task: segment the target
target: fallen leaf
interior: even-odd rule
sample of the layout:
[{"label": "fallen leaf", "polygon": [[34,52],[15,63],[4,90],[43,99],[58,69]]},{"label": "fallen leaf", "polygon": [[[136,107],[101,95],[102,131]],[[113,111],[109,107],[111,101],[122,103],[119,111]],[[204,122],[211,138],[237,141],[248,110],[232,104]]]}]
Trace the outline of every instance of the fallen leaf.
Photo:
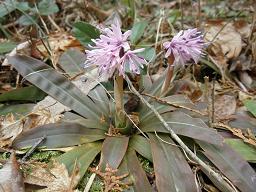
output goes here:
[{"label": "fallen leaf", "polygon": [[235,27],[236,31],[237,31],[241,34],[242,38],[248,38],[250,36],[251,30],[252,25],[247,22],[248,21],[242,20],[236,20],[238,21],[234,21],[233,26]]},{"label": "fallen leaf", "polygon": [[4,117],[3,118],[0,122],[0,147],[11,146],[11,145],[13,141],[22,131],[30,129],[38,126],[57,122],[61,119],[63,115],[57,114],[58,115],[52,114],[49,110],[42,108],[36,108],[36,109],[27,115],[20,118],[21,119],[16,119],[13,114],[9,114]]},{"label": "fallen leaf", "polygon": [[0,123],[0,147],[3,147],[11,144],[14,139],[21,133],[23,129],[24,123],[23,119],[16,120],[13,114],[8,114],[10,115],[5,116],[1,122]]},{"label": "fallen leaf", "polygon": [[0,169],[0,191],[7,192],[23,192],[25,191],[24,186],[23,177],[21,172],[19,169],[19,165],[17,161],[14,153],[13,152],[10,158],[6,164],[4,165],[2,169]]},{"label": "fallen leaf", "polygon": [[242,42],[241,33],[237,32],[235,27],[234,27],[233,23],[226,23],[223,21],[214,21],[206,23],[205,30],[206,30],[205,39],[205,40],[212,43],[210,48],[212,52],[216,55],[221,52],[229,59],[237,57],[240,53],[242,48]]},{"label": "fallen leaf", "polygon": [[47,187],[45,188],[37,191],[44,192],[54,192],[52,191],[61,192],[67,192],[76,191],[72,189],[78,184],[80,178],[78,174],[78,171],[75,170],[72,175],[73,176],[69,176],[68,172],[64,164],[61,164],[55,161],[54,161],[52,165],[52,166],[46,164],[40,163],[34,164],[30,164],[28,168],[30,171],[26,173],[24,181],[25,183]]},{"label": "fallen leaf", "polygon": [[215,111],[215,116],[219,119],[225,119],[229,117],[230,116],[235,113],[236,109],[236,98],[234,96],[228,95],[220,95],[222,96],[217,96],[215,100],[215,107],[214,105]]}]

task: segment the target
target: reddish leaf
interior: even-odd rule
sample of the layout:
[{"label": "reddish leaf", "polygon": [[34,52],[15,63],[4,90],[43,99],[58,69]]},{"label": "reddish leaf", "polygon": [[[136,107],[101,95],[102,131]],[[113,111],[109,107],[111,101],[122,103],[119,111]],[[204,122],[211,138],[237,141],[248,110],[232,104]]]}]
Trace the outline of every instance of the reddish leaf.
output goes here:
[{"label": "reddish leaf", "polygon": [[142,167],[141,166],[139,161],[134,150],[129,150],[127,154],[127,162],[128,168],[130,172],[131,176],[132,174],[132,178],[134,185],[135,191],[144,191],[148,192],[152,191],[152,188]]},{"label": "reddish leaf", "polygon": [[129,138],[129,137],[122,136],[118,137],[119,136],[111,137],[109,136],[104,140],[103,145],[101,156],[100,164],[101,168],[102,169],[104,170],[106,165],[108,164],[111,168],[116,169],[117,169],[121,162],[126,152],[128,146]]},{"label": "reddish leaf", "polygon": [[55,123],[53,124],[49,124],[41,126],[38,127],[30,130],[23,133],[14,140],[13,145],[16,148],[20,148],[33,146],[38,140],[44,136],[45,136],[45,140],[38,146],[46,146],[51,148],[71,146],[81,144],[103,139],[105,138],[104,130],[96,129],[91,129],[79,124],[75,123]]},{"label": "reddish leaf", "polygon": [[165,192],[169,191],[174,192],[182,191],[197,192],[198,190],[196,186],[195,179],[190,167],[189,166],[183,155],[177,146],[174,146],[175,144],[169,136],[161,134],[162,139],[174,145],[167,144],[161,141],[153,134],[149,134],[151,142],[152,153],[155,173],[156,175],[156,180],[157,188],[159,192]]},{"label": "reddish leaf", "polygon": [[212,162],[216,166],[221,170],[221,172],[229,178],[233,184],[237,186],[241,191],[246,192],[254,192],[256,188],[256,173],[248,163],[239,155],[234,151],[228,145],[224,144],[221,146],[211,145],[207,143],[199,141],[198,140],[199,145],[203,148],[204,152],[204,153]]},{"label": "reddish leaf", "polygon": [[[193,118],[186,114],[181,112],[170,112],[162,115],[165,120],[173,130],[174,130],[176,134],[182,135],[196,139],[208,142],[213,144],[220,145],[224,141],[222,137],[214,130],[209,128],[201,119]],[[151,118],[148,118],[140,123],[140,127],[142,131],[147,132],[155,132],[153,131],[169,133],[168,132],[168,131],[163,125],[155,116],[151,116]]]}]

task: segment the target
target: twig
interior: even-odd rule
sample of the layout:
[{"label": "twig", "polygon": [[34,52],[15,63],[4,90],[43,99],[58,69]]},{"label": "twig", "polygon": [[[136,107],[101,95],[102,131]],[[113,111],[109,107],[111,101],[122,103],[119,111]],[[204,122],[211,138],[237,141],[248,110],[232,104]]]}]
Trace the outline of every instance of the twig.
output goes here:
[{"label": "twig", "polygon": [[183,31],[184,29],[184,13],[183,4],[183,0],[180,0],[180,4],[181,16],[181,27]]},{"label": "twig", "polygon": [[162,10],[160,10],[160,14],[161,16],[158,22],[157,32],[155,40],[155,51],[157,48],[157,44],[159,36],[161,26],[164,15],[164,11]]},{"label": "twig", "polygon": [[52,18],[49,14],[48,16],[48,19],[51,23],[56,29],[57,31],[61,31],[61,29],[60,28]]},{"label": "twig", "polygon": [[201,1],[199,0],[197,0],[198,4],[197,13],[198,11],[197,16],[197,20],[198,24],[197,22],[197,28],[199,28],[200,30],[201,26]]},{"label": "twig", "polygon": [[212,106],[212,103],[210,99],[209,89],[210,90],[209,86],[210,88],[209,83],[209,77],[205,76],[204,78],[205,84],[205,99],[207,103],[208,119],[209,126],[212,127],[212,117],[211,112],[212,112],[211,108],[212,110],[211,104]]},{"label": "twig", "polygon": [[234,128],[222,123],[214,123],[213,126],[215,128],[227,130],[231,132],[231,133],[244,141],[244,142],[253,146],[256,147],[256,140],[252,139],[253,138],[248,137],[243,133],[241,129],[237,128]]},{"label": "twig", "polygon": [[212,82],[211,97],[211,123],[212,125],[215,121],[215,78],[213,78]]},{"label": "twig", "polygon": [[[96,176],[96,173],[92,173],[92,174],[89,179],[83,192],[89,192],[90,189]],[[98,165],[96,168],[96,172],[98,169]]]},{"label": "twig", "polygon": [[161,122],[164,126],[169,132],[171,136],[184,150],[190,157],[210,174],[217,180],[225,186],[228,190],[228,191],[233,192],[234,190],[226,180],[224,180],[222,175],[216,172],[204,162],[193,153],[179,137],[168,124],[153,106],[145,99],[143,97],[134,87],[131,82],[129,78],[126,76],[125,78],[131,91],[133,91],[135,95],[137,95],[146,106],[153,111],[155,115]]},{"label": "twig", "polygon": [[179,105],[174,103],[169,102],[155,96],[145,93],[141,93],[141,95],[147,96],[155,100],[160,103],[172,106],[178,108],[180,108],[188,110],[199,114],[203,116],[206,115],[206,114],[198,110],[194,109],[184,106]]}]

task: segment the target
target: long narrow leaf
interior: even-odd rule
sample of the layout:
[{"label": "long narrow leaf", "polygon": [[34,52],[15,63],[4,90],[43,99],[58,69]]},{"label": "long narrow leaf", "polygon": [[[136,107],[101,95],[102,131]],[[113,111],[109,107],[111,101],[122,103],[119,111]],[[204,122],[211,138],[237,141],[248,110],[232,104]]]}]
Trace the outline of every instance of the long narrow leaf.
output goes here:
[{"label": "long narrow leaf", "polygon": [[[223,143],[224,139],[214,130],[209,128],[203,121],[199,119],[193,118],[184,113],[180,112],[170,112],[162,115],[165,120],[169,125],[175,132],[177,134],[181,135],[208,142],[214,144],[219,145]],[[145,120],[140,123],[140,127],[142,131],[147,132],[155,132],[153,131],[169,133],[168,132],[168,131],[163,125],[156,117],[152,116],[150,120]]]},{"label": "long narrow leaf", "polygon": [[41,100],[46,96],[46,93],[45,93],[36,87],[32,86],[28,86],[30,87],[25,87],[12,90],[7,92],[0,95],[0,102],[13,101],[29,101],[33,102]]},{"label": "long narrow leaf", "polygon": [[157,188],[159,192],[164,192],[168,191],[177,192],[181,191],[186,192],[197,192],[198,190],[196,186],[195,179],[191,169],[180,150],[171,139],[171,138],[165,135],[160,135],[162,139],[172,144],[172,145],[167,144],[158,139],[155,135],[149,134],[151,142],[152,153],[153,157],[154,168],[156,176],[156,180]]},{"label": "long narrow leaf", "polygon": [[57,160],[65,165],[69,172],[70,173],[72,173],[75,164],[77,165],[79,169],[79,173],[81,177],[84,175],[89,166],[93,161],[97,154],[100,152],[101,148],[101,143],[97,142],[93,143],[91,143],[85,144],[81,146],[77,147],[66,153],[58,157]]},{"label": "long narrow leaf", "polygon": [[135,150],[141,155],[146,158],[150,161],[152,162],[153,161],[152,158],[151,147],[149,141],[144,137],[139,135],[135,135],[133,136],[132,136],[129,142],[129,146]]},{"label": "long narrow leaf", "polygon": [[[102,114],[109,114],[110,112],[110,101],[106,93],[106,92],[101,85],[96,86],[93,90],[92,89],[88,95],[92,98],[95,103],[100,110],[101,112],[102,110]],[[107,118],[109,117],[104,117]]]},{"label": "long narrow leaf", "polygon": [[44,63],[36,59],[29,57],[20,55],[16,55],[11,57],[8,57],[8,61],[13,65],[22,76],[48,94],[63,104],[69,107],[81,115],[85,117],[96,118],[97,120],[100,116],[99,113],[95,112],[97,109],[96,105],[91,101],[89,97],[85,96],[80,90],[63,76],[50,67]]},{"label": "long narrow leaf", "polygon": [[106,133],[109,127],[108,121],[104,120],[104,119],[100,121],[96,119],[87,119],[81,116],[71,112],[65,112],[64,115],[63,119],[62,117],[62,122],[64,122],[77,123],[89,128],[93,128],[105,130]]},{"label": "long narrow leaf", "polygon": [[229,178],[233,184],[237,186],[241,191],[246,192],[254,192],[256,188],[256,173],[249,164],[227,145],[225,143],[221,146],[212,145],[205,142],[199,141],[197,141],[204,151],[204,154],[211,160],[213,164],[221,170],[221,172]]},{"label": "long narrow leaf", "polygon": [[44,141],[38,146],[45,146],[49,148],[65,147],[70,146],[86,143],[95,141],[100,140],[105,138],[104,130],[96,129],[90,129],[86,127],[79,124],[73,123],[56,123],[54,124],[49,124],[37,127],[23,133],[16,138],[13,143],[13,147],[17,148],[30,147],[34,145],[40,138],[45,137]]},{"label": "long narrow leaf", "polygon": [[127,137],[122,136],[118,137],[116,136],[114,137],[106,137],[106,138],[103,143],[103,147],[102,150],[100,163],[101,169],[103,169],[104,170],[107,164],[112,168],[115,169],[117,169],[121,162],[126,152],[128,146],[129,138]]},{"label": "long narrow leaf", "polygon": [[145,172],[141,166],[139,161],[134,150],[128,150],[127,157],[127,166],[129,170],[131,175],[132,175],[132,179],[134,184],[135,191],[144,191],[148,192],[153,191],[151,186],[149,182],[145,173]]}]

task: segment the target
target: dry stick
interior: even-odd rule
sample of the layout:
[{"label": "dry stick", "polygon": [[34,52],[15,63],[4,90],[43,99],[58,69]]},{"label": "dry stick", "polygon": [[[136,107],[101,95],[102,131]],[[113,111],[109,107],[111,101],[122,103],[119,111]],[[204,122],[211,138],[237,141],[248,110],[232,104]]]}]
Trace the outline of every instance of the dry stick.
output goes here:
[{"label": "dry stick", "polygon": [[215,76],[212,80],[212,84],[211,95],[211,127],[215,122]]},{"label": "dry stick", "polygon": [[183,31],[184,29],[184,15],[183,4],[183,0],[180,0],[180,4],[181,14],[181,27]]},{"label": "dry stick", "polygon": [[61,29],[52,18],[49,14],[48,16],[48,19],[51,23],[56,29],[56,30],[60,32],[61,30]]},{"label": "dry stick", "polygon": [[[83,192],[89,192],[94,180],[96,176],[96,173],[92,173],[92,174],[89,179]],[[97,171],[99,167],[97,165],[96,170]]]},{"label": "dry stick", "polygon": [[130,80],[127,76],[125,78],[131,91],[135,93],[134,94],[138,96],[143,103],[154,112],[155,116],[159,119],[164,126],[169,132],[171,136],[184,150],[189,156],[203,168],[207,171],[217,180],[224,185],[227,190],[228,188],[228,191],[232,192],[235,190],[223,179],[222,175],[216,172],[212,169],[204,162],[193,153],[179,137],[168,124],[153,106],[145,100],[141,94],[135,89]]},{"label": "dry stick", "polygon": [[199,28],[200,30],[201,26],[201,2],[202,1],[198,0],[198,4],[197,13],[197,20],[198,24],[197,22],[197,28]]},{"label": "dry stick", "polygon": [[204,78],[205,84],[205,99],[207,103],[208,107],[207,105],[208,117],[209,126],[212,127],[212,114],[211,116],[212,109],[211,111],[212,107],[211,106],[212,102],[210,101],[209,86],[209,77],[205,76]]}]

